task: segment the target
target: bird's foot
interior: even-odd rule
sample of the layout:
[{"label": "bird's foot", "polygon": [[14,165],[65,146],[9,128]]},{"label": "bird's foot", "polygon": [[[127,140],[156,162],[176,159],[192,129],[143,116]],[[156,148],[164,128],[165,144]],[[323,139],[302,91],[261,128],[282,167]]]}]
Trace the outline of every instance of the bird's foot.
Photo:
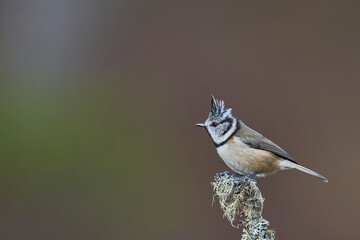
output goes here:
[{"label": "bird's foot", "polygon": [[224,171],[226,172],[218,173],[216,175],[217,178],[222,177],[226,175],[230,176],[234,176],[236,173],[228,171]]},{"label": "bird's foot", "polygon": [[216,177],[219,178],[224,176],[228,176],[234,178],[237,183],[243,182],[244,180],[249,179],[249,180],[254,182],[257,183],[257,181],[251,177],[255,176],[255,174],[241,175],[235,172],[225,171],[226,172],[218,173],[217,172]]},{"label": "bird's foot", "polygon": [[247,175],[246,175],[242,177],[233,177],[235,178],[237,182],[243,182],[245,180],[250,179],[248,180],[255,182],[253,183],[257,183],[258,182],[254,179],[250,177],[252,177],[256,174],[249,174]]}]

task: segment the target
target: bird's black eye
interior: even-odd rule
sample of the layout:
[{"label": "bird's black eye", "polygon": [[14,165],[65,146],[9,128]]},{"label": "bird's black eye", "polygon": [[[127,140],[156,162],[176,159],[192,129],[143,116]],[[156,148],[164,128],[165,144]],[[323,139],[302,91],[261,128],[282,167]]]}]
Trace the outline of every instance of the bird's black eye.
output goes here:
[{"label": "bird's black eye", "polygon": [[211,124],[213,127],[217,127],[218,125],[218,123],[214,122]]}]

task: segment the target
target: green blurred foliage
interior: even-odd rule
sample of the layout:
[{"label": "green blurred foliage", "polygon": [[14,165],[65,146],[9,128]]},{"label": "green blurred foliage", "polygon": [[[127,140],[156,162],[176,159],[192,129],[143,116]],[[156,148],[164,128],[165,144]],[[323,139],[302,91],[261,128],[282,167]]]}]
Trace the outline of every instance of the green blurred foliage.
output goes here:
[{"label": "green blurred foliage", "polygon": [[[179,195],[175,192],[176,182],[165,161],[170,161],[175,142],[167,141],[165,130],[152,115],[160,114],[156,101],[147,108],[137,108],[145,103],[136,98],[136,89],[109,81],[108,84],[90,84],[74,86],[59,91],[49,84],[22,86],[7,86],[1,97],[1,158],[5,160],[0,171],[2,190],[8,204],[36,211],[45,207],[52,219],[60,222],[67,221],[71,218],[79,218],[70,221],[101,221],[96,224],[104,224],[101,219],[107,219],[107,224],[122,225],[123,232],[137,233],[137,227],[142,226],[142,235],[149,231],[161,233],[169,215],[177,216],[173,205]],[[167,199],[161,197],[162,191],[167,191]],[[152,222],[150,230],[148,222]]]}]

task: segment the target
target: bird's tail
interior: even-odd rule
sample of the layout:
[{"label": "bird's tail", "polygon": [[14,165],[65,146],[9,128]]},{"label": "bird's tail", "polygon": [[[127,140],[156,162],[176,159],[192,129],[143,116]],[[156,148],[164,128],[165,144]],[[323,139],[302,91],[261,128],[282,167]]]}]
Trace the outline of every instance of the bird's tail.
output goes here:
[{"label": "bird's tail", "polygon": [[328,182],[328,180],[323,176],[313,171],[298,164],[291,162],[287,160],[280,162],[281,169],[296,169],[306,173],[314,176],[320,179],[325,182]]}]

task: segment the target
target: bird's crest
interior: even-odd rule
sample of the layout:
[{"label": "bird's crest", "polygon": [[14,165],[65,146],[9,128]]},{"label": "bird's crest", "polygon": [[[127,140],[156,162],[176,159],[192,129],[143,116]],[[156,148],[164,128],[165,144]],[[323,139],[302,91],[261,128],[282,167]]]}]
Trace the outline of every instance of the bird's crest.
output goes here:
[{"label": "bird's crest", "polygon": [[211,110],[209,116],[209,118],[218,118],[222,116],[223,114],[227,113],[227,114],[231,113],[232,108],[226,109],[225,110],[225,105],[223,100],[217,100],[212,94],[211,97]]}]

